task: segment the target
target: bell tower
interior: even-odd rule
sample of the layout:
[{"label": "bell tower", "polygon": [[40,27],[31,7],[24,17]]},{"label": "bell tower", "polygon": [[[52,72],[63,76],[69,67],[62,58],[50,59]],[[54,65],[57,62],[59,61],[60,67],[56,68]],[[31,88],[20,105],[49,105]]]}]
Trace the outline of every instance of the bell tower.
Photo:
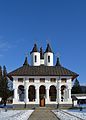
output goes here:
[{"label": "bell tower", "polygon": [[34,66],[39,66],[40,64],[40,52],[39,52],[36,44],[34,44],[34,46],[31,52],[30,51],[31,57],[31,65]]},{"label": "bell tower", "polygon": [[44,64],[47,66],[53,66],[53,53],[51,48],[49,44],[47,44],[47,47],[44,53]]}]

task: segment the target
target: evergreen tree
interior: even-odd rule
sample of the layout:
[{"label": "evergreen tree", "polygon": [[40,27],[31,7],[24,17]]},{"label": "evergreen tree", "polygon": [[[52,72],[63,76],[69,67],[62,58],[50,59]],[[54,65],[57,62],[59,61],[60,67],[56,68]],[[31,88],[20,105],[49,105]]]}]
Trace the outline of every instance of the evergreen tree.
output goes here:
[{"label": "evergreen tree", "polygon": [[77,94],[82,93],[81,87],[79,81],[76,79],[72,88],[72,94]]},{"label": "evergreen tree", "polygon": [[[1,85],[2,79],[2,67],[0,65],[0,92],[1,90],[2,89]],[[0,93],[0,98],[2,96],[2,92],[1,91]]]},{"label": "evergreen tree", "polygon": [[9,90],[8,84],[7,73],[6,68],[7,67],[3,66],[3,73],[1,67],[0,69],[0,97],[1,97],[4,104],[4,106],[6,106],[7,98],[8,98],[12,95],[12,91]]},{"label": "evergreen tree", "polygon": [[0,65],[0,79],[1,81],[2,73],[2,67]]}]

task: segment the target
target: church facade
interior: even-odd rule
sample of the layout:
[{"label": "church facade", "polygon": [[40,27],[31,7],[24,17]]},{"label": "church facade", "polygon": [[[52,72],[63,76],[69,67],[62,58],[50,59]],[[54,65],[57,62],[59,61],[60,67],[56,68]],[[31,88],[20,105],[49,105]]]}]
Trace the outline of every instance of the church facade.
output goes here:
[{"label": "church facade", "polygon": [[49,44],[47,44],[47,47],[44,53],[41,47],[39,52],[36,44],[34,44],[34,46],[31,52],[30,51],[31,59],[31,65],[28,64],[28,58],[26,57],[23,65],[17,69],[9,73],[8,76],[13,80],[13,84],[14,94],[13,103],[14,107],[31,107],[29,108],[36,107],[57,107],[58,105],[61,106],[71,106],[72,104],[71,92],[72,86],[72,81],[79,75],[70,70],[63,67],[60,63],[59,59],[58,57],[55,65],[53,65],[53,53],[51,48]]}]

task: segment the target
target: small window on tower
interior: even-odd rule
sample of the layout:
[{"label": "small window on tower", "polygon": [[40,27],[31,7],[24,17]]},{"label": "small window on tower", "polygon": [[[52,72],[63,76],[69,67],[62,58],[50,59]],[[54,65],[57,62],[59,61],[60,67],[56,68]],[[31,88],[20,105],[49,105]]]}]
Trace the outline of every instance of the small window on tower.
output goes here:
[{"label": "small window on tower", "polygon": [[50,62],[50,56],[48,56],[48,62]]},{"label": "small window on tower", "polygon": [[35,54],[35,62],[37,62],[37,56]]}]

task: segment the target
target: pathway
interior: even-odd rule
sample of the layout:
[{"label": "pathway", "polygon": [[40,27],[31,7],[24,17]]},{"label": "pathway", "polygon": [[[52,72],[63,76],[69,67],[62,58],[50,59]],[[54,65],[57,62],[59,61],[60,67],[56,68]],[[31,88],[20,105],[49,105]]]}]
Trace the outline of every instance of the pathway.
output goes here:
[{"label": "pathway", "polygon": [[35,110],[32,114],[28,120],[59,120],[54,114],[54,112],[53,114],[49,108],[38,108],[36,109]]}]

